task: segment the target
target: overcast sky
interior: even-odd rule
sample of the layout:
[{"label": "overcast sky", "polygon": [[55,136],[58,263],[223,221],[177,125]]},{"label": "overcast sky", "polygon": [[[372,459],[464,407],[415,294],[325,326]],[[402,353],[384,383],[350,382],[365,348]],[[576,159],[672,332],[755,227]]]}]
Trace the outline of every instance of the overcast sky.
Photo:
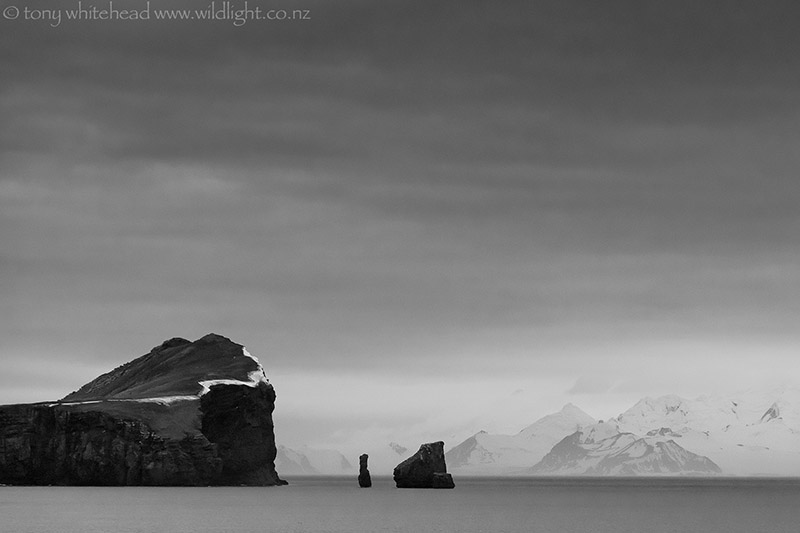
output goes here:
[{"label": "overcast sky", "polygon": [[[55,399],[176,335],[194,340],[211,331],[229,337],[260,358],[277,391],[276,428],[279,443],[345,446],[347,439],[392,439],[414,448],[417,438],[460,438],[481,429],[516,430],[571,401],[599,419],[615,415],[644,395],[737,389],[800,376],[800,35],[800,9],[795,2],[629,1],[274,1],[249,3],[267,8],[308,9],[312,20],[275,22],[66,21],[55,28],[45,21],[0,18],[0,404]],[[1,7],[69,9],[71,3],[0,0]],[[202,6],[202,2],[154,0],[150,7]],[[144,9],[144,0],[118,0],[113,6]]]}]

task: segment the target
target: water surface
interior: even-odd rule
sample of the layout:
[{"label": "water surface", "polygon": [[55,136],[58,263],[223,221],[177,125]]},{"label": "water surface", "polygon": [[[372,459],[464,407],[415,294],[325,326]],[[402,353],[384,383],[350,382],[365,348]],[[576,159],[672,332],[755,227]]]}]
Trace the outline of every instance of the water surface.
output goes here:
[{"label": "water surface", "polygon": [[359,489],[355,476],[351,478],[329,477],[290,477],[290,486],[257,488],[231,487],[198,488],[92,487],[0,487],[0,530],[4,533],[258,533],[460,532],[659,533],[692,532],[723,533],[797,533],[800,514],[800,479],[530,478],[456,478],[455,490],[396,489],[390,478],[373,477],[373,488]]}]

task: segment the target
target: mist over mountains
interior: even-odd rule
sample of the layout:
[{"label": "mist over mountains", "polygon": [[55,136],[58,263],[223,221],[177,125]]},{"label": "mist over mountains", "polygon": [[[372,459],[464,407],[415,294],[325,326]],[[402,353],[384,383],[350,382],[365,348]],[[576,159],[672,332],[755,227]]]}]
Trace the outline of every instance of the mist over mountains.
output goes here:
[{"label": "mist over mountains", "polygon": [[[475,433],[460,441],[450,436],[445,449],[448,470],[457,475],[480,476],[580,475],[599,476],[610,475],[625,476],[648,475],[687,476],[800,476],[800,387],[782,385],[727,394],[712,394],[690,399],[673,394],[655,397],[644,397],[616,416],[603,420],[594,418],[574,403],[567,403],[558,411],[539,418],[515,433],[492,432],[476,427]],[[328,460],[322,460],[323,451],[304,446],[278,447],[279,471],[294,474],[351,474],[358,457],[350,449],[346,456],[333,449],[324,450]],[[368,453],[370,468],[378,475],[386,475],[396,465],[412,453],[415,443],[405,442],[363,443],[363,453]],[[511,413],[496,410],[497,420],[508,420]],[[441,435],[448,435],[443,426]]]},{"label": "mist over mountains", "polygon": [[751,390],[729,395],[710,395],[691,400],[674,395],[643,399],[617,417],[602,421],[596,420],[570,403],[559,412],[544,417],[514,435],[494,435],[481,431],[451,449],[447,454],[448,466],[456,473],[479,475],[713,475],[764,475],[773,476],[800,475],[800,391],[795,387],[784,386],[767,390]]},{"label": "mist over mountains", "polygon": [[356,470],[351,462],[341,453],[335,450],[303,448],[296,450],[279,444],[277,451],[275,462],[277,470],[285,475],[345,475],[354,473]]},{"label": "mist over mountains", "polygon": [[[457,475],[499,476],[550,475],[667,475],[690,476],[724,475],[737,476],[800,476],[800,387],[784,386],[750,390],[729,394],[715,394],[689,399],[676,395],[643,398],[617,416],[602,420],[596,419],[572,403],[535,421],[513,434],[490,432],[479,428],[465,440],[447,442],[446,459],[449,470]],[[410,453],[402,445],[393,442],[365,447],[376,472],[387,471]],[[309,456],[308,472],[301,472],[302,468],[291,466],[288,471],[303,473],[319,472],[323,474],[346,473],[341,467],[316,467]],[[496,412],[499,420],[509,413]],[[303,457],[295,456],[295,461],[300,463]],[[279,459],[288,451],[279,451]]]}]

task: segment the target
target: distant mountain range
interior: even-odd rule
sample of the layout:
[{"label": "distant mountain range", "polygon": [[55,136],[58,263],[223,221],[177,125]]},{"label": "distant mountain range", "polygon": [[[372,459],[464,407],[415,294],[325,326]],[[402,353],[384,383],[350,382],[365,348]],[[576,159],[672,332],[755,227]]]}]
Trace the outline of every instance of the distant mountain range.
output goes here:
[{"label": "distant mountain range", "polygon": [[800,475],[800,389],[793,387],[781,387],[769,390],[753,390],[731,395],[715,395],[689,400],[676,396],[666,396],[654,399],[645,398],[616,418],[620,431],[642,434],[668,427],[673,441],[686,449],[709,458],[719,465],[724,475]]},{"label": "distant mountain range", "polygon": [[447,451],[445,458],[450,472],[472,475],[506,475],[523,474],[525,470],[538,462],[564,437],[596,422],[593,418],[572,404],[567,404],[561,411],[546,416],[526,427],[515,435],[495,435],[480,431],[463,442]]},{"label": "distant mountain range", "polygon": [[[674,395],[644,398],[616,417],[598,421],[571,403],[525,427],[514,435],[495,434],[479,431],[446,452],[447,469],[455,475],[504,476],[542,475],[703,475],[800,476],[800,388],[785,386],[766,390],[753,390],[727,395],[710,395],[691,400]],[[336,450],[295,449],[279,446],[276,461],[277,470],[283,474],[353,474],[356,456],[349,460]],[[393,442],[373,449],[368,449],[370,469],[375,473],[384,474],[409,455],[407,447]]]},{"label": "distant mountain range", "polygon": [[616,425],[601,423],[590,427],[585,431],[577,431],[562,440],[538,463],[525,472],[534,475],[624,475],[622,476],[667,474],[674,475],[708,475],[721,473],[720,468],[710,459],[687,451],[670,438],[671,431],[653,432],[644,438],[630,433],[620,433]]},{"label": "distant mountain range", "polygon": [[[348,475],[357,473],[357,466],[358,456],[354,456],[352,462],[343,454],[337,450],[331,449],[318,449],[305,446],[293,448],[278,444],[275,462],[276,468],[282,475]],[[368,467],[373,474],[380,475],[390,475],[394,467],[413,453],[407,448],[395,442],[391,442],[377,448],[366,447],[363,452],[368,453]]]},{"label": "distant mountain range", "polygon": [[655,398],[644,398],[616,418],[598,422],[574,405],[568,404],[561,411],[544,417],[514,435],[494,435],[481,431],[449,450],[446,455],[447,467],[455,474],[488,475],[670,475],[800,475],[800,390],[789,386],[765,391],[749,391],[728,396],[705,396],[692,401],[672,395]]},{"label": "distant mountain range", "polygon": [[313,449],[305,447],[295,450],[279,444],[275,461],[276,469],[283,475],[343,475],[355,473],[356,470],[343,454],[335,450],[323,449]]}]

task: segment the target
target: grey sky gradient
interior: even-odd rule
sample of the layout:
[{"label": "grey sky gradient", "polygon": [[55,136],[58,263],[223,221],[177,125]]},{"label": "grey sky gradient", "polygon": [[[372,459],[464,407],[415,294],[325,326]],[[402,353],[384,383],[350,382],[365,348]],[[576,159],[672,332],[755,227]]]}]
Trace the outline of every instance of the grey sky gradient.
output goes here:
[{"label": "grey sky gradient", "polygon": [[[482,383],[489,402],[524,388],[542,413],[518,413],[520,427],[570,399],[602,419],[624,403],[648,393],[689,392],[777,377],[795,379],[800,311],[800,62],[800,9],[792,2],[436,2],[298,1],[264,6],[310,8],[312,21],[263,24],[90,22],[51,28],[42,23],[0,20],[0,361],[0,403],[54,399],[174,335],[194,339],[212,331],[247,345],[267,369],[296,440],[314,440],[312,428],[374,426],[384,412],[425,426],[424,404],[403,415],[403,398],[359,397],[358,384],[430,384],[432,375],[444,379],[442,410],[469,404]],[[303,407],[302,393],[349,411],[367,402],[374,410],[337,419]],[[347,393],[334,384],[346,376]]]}]

